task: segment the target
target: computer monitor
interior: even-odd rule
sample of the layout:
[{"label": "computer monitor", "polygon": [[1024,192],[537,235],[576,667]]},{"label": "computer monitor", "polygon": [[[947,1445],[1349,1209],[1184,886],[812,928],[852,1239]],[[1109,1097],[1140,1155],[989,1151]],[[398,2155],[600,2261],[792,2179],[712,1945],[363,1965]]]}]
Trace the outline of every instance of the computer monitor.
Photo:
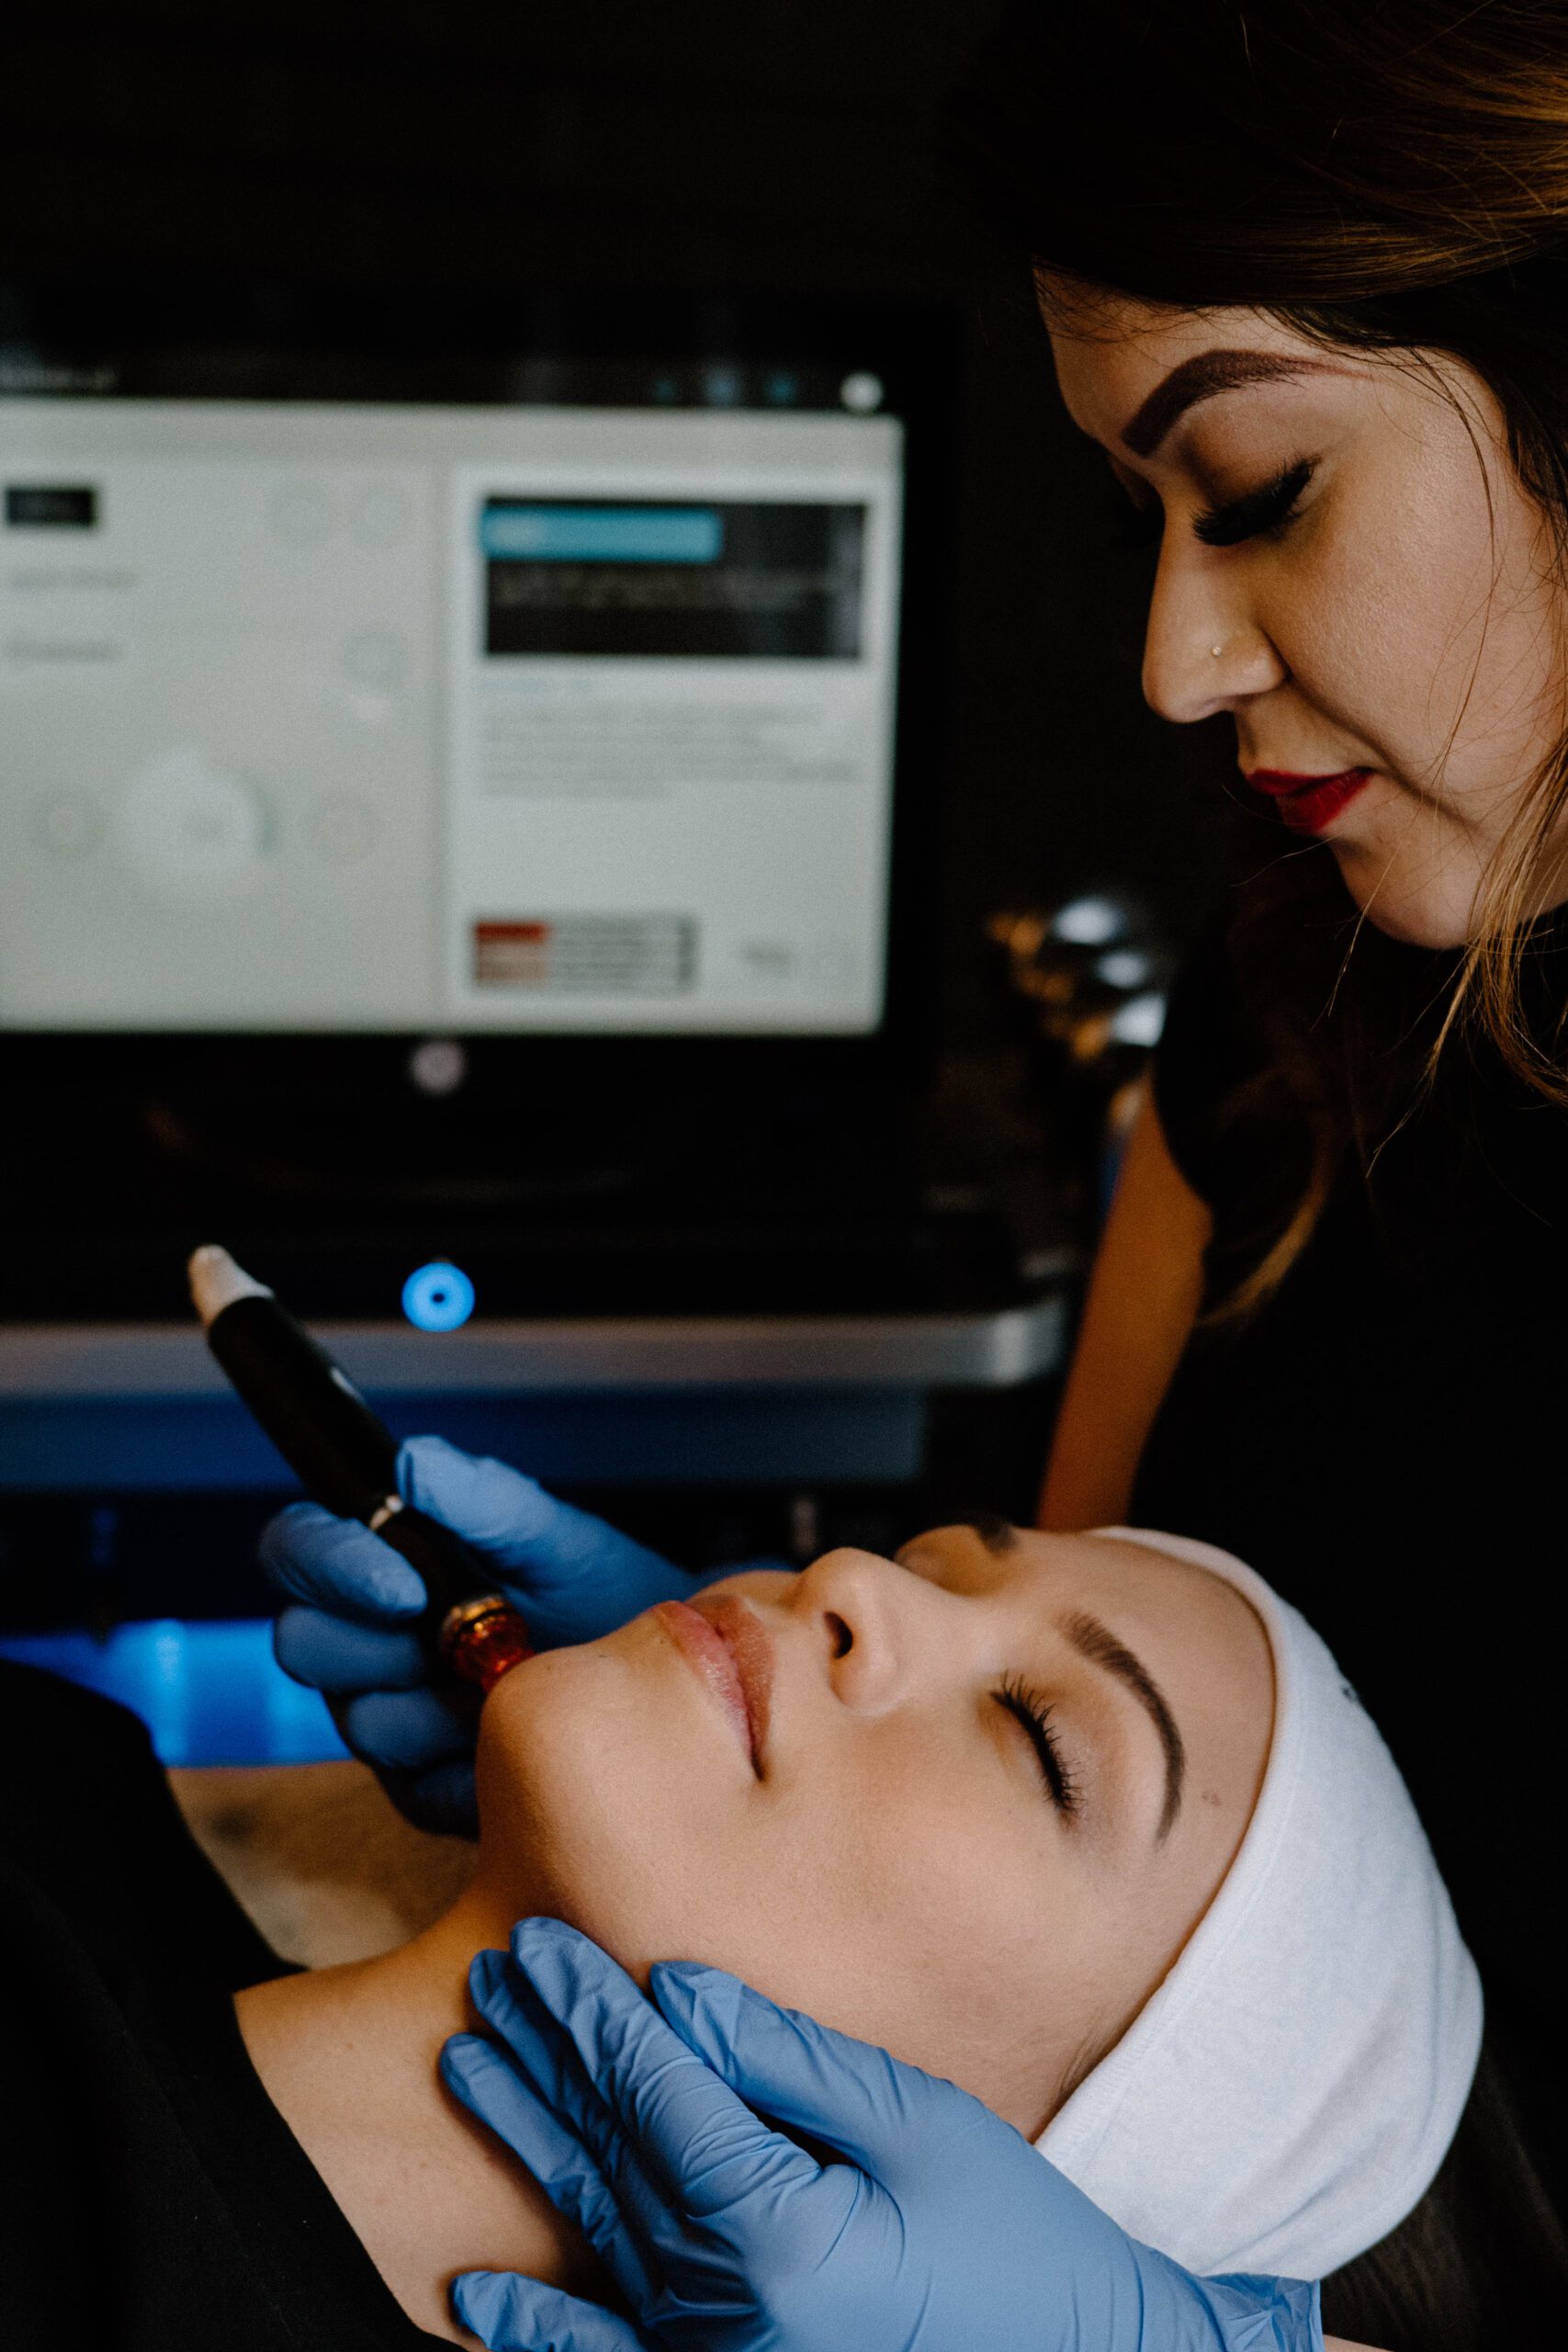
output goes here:
[{"label": "computer monitor", "polygon": [[367,327],[300,301],[222,316],[12,292],[0,361],[0,1031],[65,1039],[875,1038],[888,1031],[896,843],[931,756],[940,514],[952,423],[947,323],[908,311],[579,298],[430,336],[389,304]]}]

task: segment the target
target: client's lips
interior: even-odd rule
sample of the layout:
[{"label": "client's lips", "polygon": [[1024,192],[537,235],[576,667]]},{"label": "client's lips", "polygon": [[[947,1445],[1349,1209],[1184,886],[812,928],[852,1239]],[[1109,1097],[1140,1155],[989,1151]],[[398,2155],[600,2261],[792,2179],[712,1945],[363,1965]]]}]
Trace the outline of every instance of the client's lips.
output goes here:
[{"label": "client's lips", "polygon": [[1262,768],[1247,773],[1248,786],[1275,800],[1282,821],[1292,830],[1307,834],[1319,834],[1359,793],[1372,775],[1370,768],[1355,768],[1326,775],[1310,775]]},{"label": "client's lips", "polygon": [[724,1705],[754,1770],[761,1776],[773,1677],[773,1645],[757,1613],[738,1595],[697,1594],[690,1603],[673,1600],[658,1603],[651,1611]]}]

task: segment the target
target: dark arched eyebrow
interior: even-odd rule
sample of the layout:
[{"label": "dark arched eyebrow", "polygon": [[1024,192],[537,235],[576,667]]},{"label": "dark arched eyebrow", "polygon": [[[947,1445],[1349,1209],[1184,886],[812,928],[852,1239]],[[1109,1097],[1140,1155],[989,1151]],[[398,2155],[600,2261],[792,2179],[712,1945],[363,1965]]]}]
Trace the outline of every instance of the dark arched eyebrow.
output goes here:
[{"label": "dark arched eyebrow", "polygon": [[1014,1524],[995,1514],[982,1512],[966,1518],[959,1522],[978,1537],[985,1548],[995,1556],[1004,1555],[1015,1548],[1018,1539],[1018,1529]]},{"label": "dark arched eyebrow", "polygon": [[1155,1842],[1165,1839],[1179,1813],[1185,1769],[1185,1754],[1180,1734],[1165,1697],[1140,1660],[1093,1615],[1079,1611],[1058,1622],[1061,1631],[1084,1657],[1117,1678],[1132,1691],[1154,1723],[1163,1746],[1166,1773],[1165,1800]]},{"label": "dark arched eyebrow", "polygon": [[1280,380],[1330,370],[1330,363],[1252,350],[1213,348],[1177,366],[1148,396],[1122,432],[1122,444],[1134,455],[1145,458],[1153,456],[1175,424],[1191,407],[1211,397],[1260,380]]}]

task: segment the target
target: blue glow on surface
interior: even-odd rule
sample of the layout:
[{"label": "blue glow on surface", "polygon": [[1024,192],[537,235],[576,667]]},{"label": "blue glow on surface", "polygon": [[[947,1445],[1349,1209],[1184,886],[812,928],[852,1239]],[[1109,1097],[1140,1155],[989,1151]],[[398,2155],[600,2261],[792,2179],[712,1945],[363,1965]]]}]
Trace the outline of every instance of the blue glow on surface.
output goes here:
[{"label": "blue glow on surface", "polygon": [[489,507],[480,517],[480,550],[489,558],[546,561],[709,563],[717,560],[723,550],[723,519],[715,509],[580,507],[513,504]]},{"label": "blue glow on surface", "polygon": [[435,1261],[422,1266],[407,1278],[400,1298],[405,1317],[419,1329],[434,1332],[457,1330],[471,1317],[475,1304],[474,1284],[461,1270],[447,1261]]},{"label": "blue glow on surface", "polygon": [[292,1681],[275,1662],[269,1619],[212,1621],[165,1619],[121,1624],[103,1637],[85,1631],[0,1634],[0,1657],[44,1668],[125,1704],[146,1723],[159,1758],[166,1765],[264,1765],[337,1760],[346,1756],[321,1695]]}]

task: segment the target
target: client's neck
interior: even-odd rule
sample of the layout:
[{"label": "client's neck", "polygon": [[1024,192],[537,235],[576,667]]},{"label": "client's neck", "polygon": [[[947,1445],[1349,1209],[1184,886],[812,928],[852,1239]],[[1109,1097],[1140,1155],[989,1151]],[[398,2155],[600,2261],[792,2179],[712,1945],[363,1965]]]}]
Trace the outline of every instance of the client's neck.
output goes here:
[{"label": "client's neck", "polygon": [[596,2301],[606,2296],[605,2279],[580,2238],[558,2216],[524,2166],[446,2092],[436,2068],[446,2037],[473,2025],[465,1996],[468,1964],[478,1949],[504,1946],[513,1920],[477,1885],[425,1933],[384,1958],[284,1977],[243,1991],[235,2001],[242,2033],[261,2080],[408,2316],[430,2333],[471,2345],[450,2313],[447,2291],[453,2276],[467,2268],[518,2270]]}]

